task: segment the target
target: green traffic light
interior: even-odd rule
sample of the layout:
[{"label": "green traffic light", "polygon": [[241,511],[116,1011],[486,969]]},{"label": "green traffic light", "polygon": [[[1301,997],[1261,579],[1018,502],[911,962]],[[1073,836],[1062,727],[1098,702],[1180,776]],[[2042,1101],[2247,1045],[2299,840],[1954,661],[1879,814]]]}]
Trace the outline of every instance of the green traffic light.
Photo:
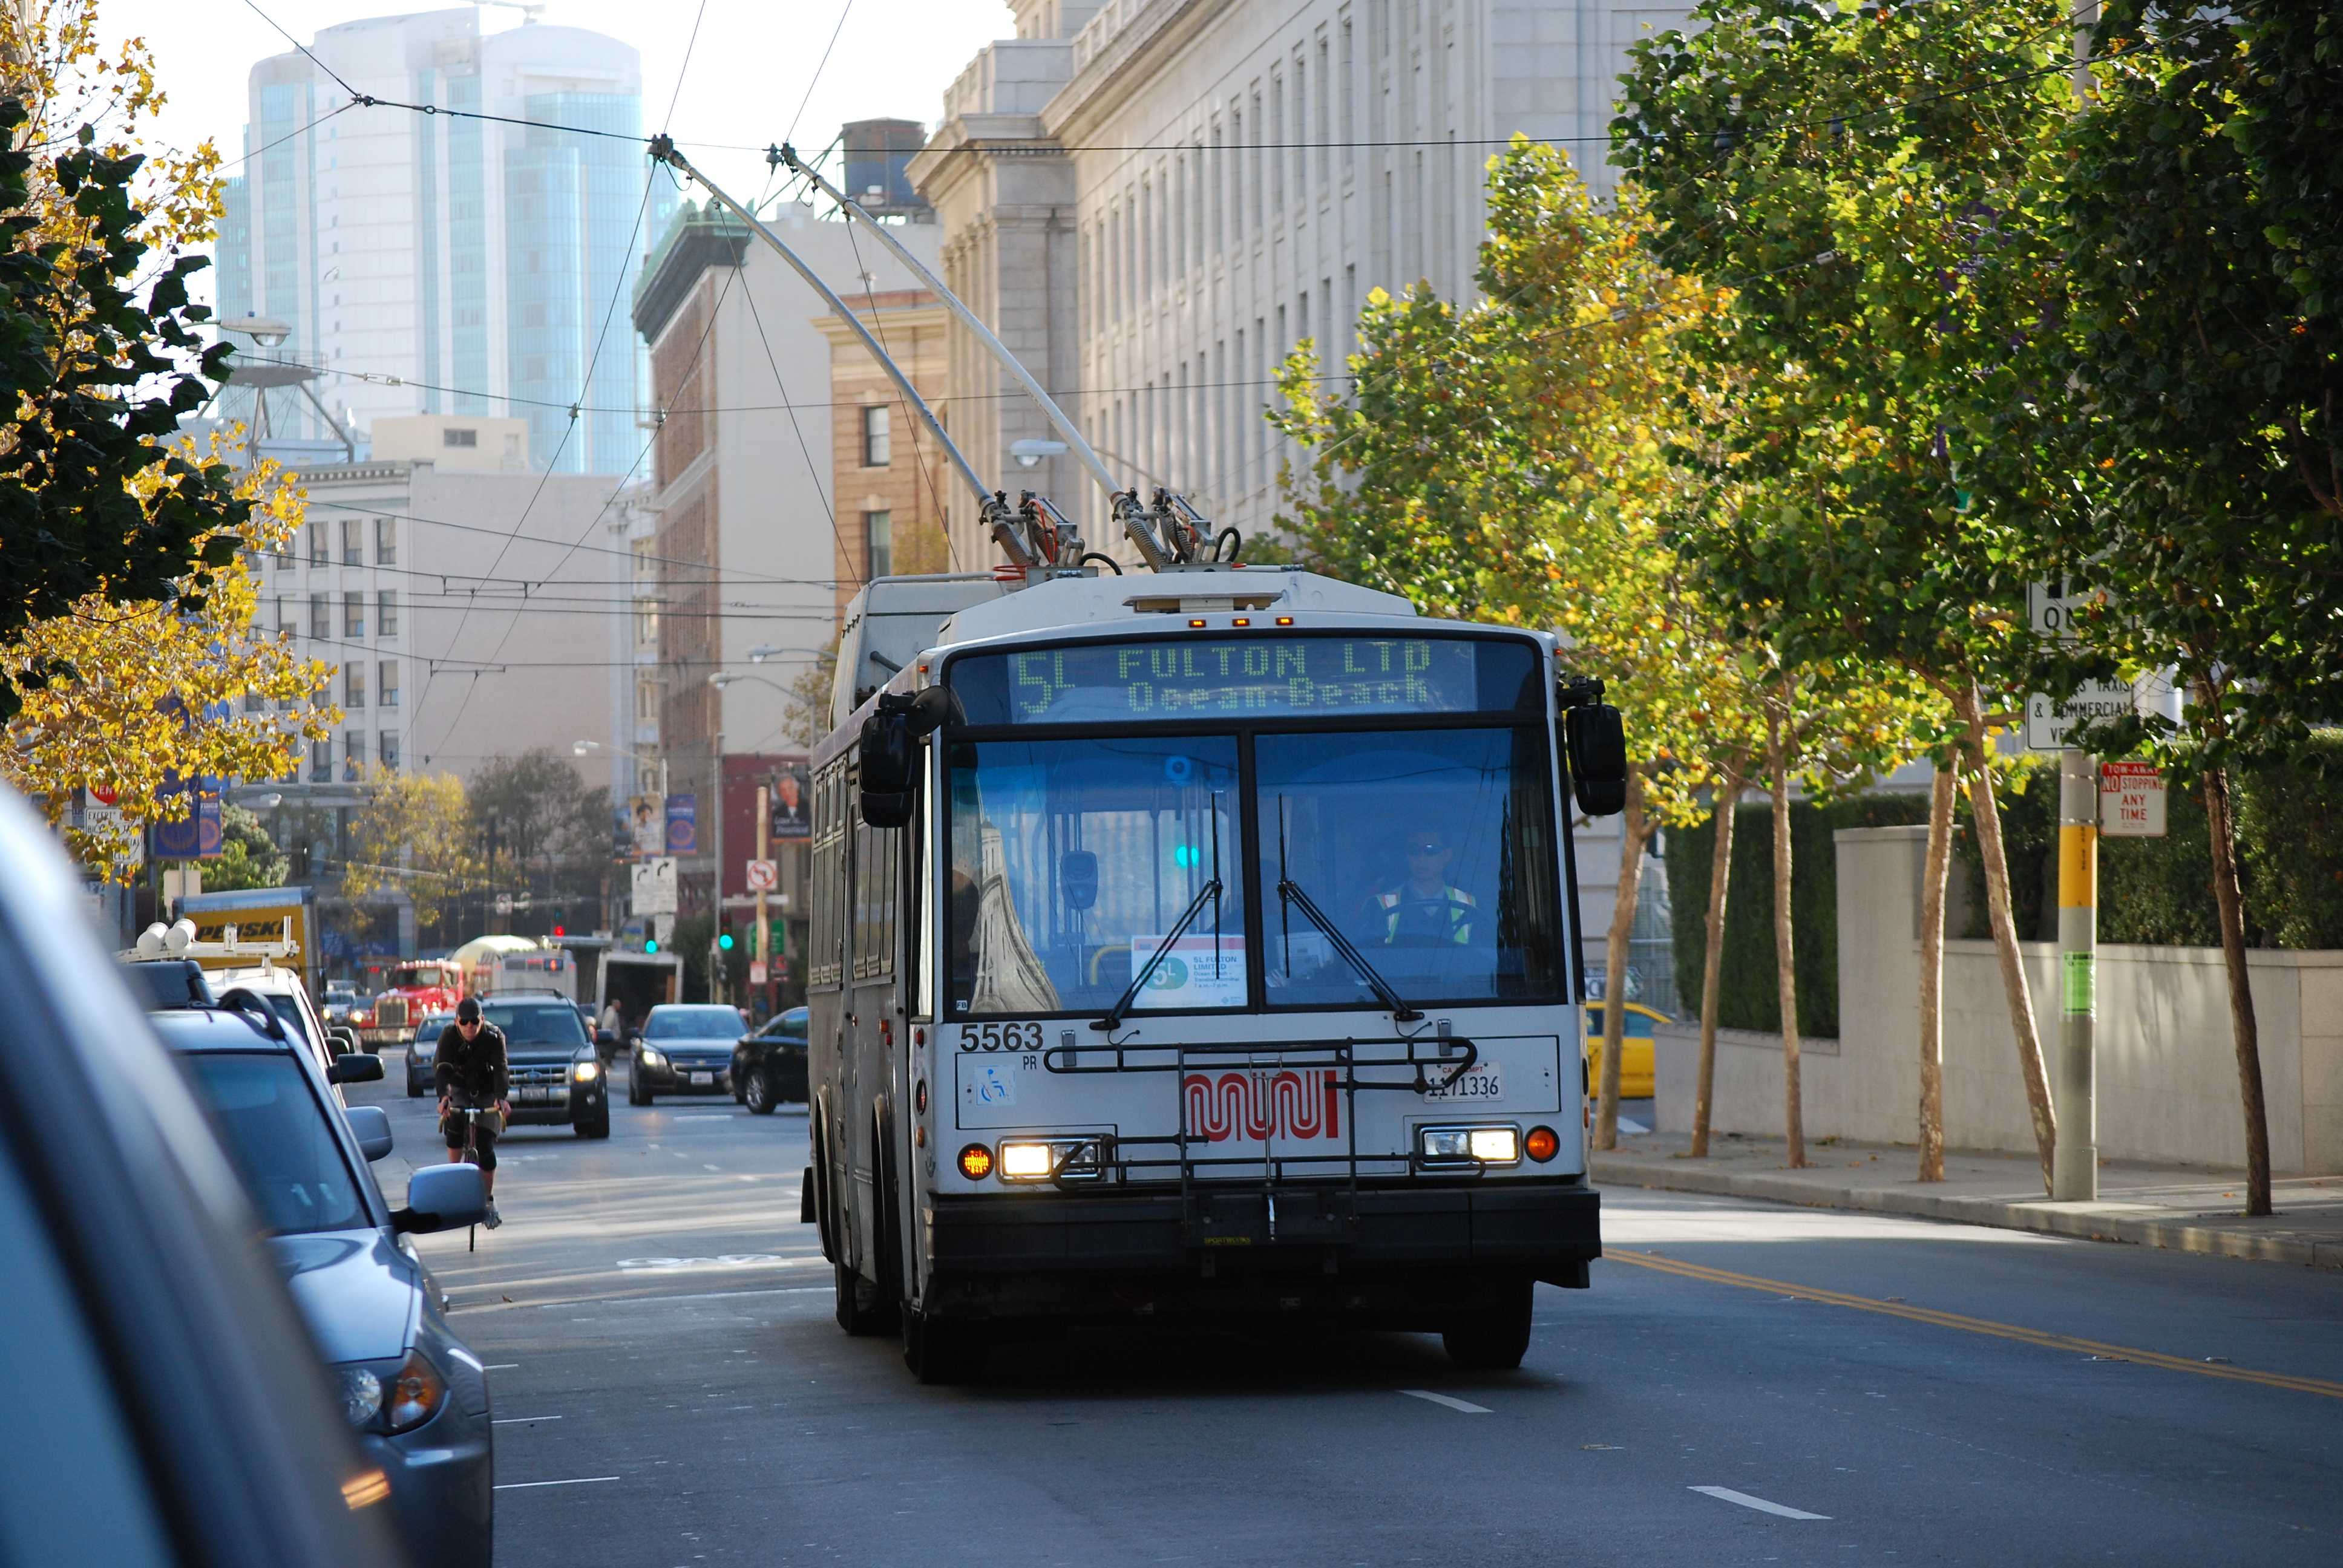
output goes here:
[{"label": "green traffic light", "polygon": [[657,939],[650,939],[646,941],[645,951],[650,953],[656,953],[659,950],[659,944]]},{"label": "green traffic light", "polygon": [[720,950],[729,951],[734,947],[734,938],[729,931],[719,935],[718,941]]}]

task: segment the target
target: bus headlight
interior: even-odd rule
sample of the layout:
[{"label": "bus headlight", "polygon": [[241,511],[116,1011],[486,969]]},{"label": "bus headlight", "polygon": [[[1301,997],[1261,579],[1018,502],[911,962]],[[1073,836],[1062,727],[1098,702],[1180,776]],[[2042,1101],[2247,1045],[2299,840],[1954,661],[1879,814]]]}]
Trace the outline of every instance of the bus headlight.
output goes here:
[{"label": "bus headlight", "polygon": [[1511,1126],[1452,1126],[1421,1128],[1418,1134],[1419,1159],[1427,1165],[1511,1165],[1520,1161],[1520,1140],[1518,1131]]},{"label": "bus headlight", "polygon": [[1000,1147],[1000,1173],[1003,1181],[1045,1181],[1051,1174],[1054,1162],[1051,1147],[1046,1141],[1004,1141]]},{"label": "bus headlight", "polygon": [[1000,1176],[1003,1181],[1090,1181],[1101,1177],[1101,1138],[1004,1141],[1000,1147]]}]

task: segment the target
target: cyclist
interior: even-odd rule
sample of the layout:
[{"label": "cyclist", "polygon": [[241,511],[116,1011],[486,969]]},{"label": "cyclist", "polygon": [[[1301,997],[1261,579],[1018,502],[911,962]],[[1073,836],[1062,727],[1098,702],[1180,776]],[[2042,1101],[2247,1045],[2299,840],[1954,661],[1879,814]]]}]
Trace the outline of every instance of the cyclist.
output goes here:
[{"label": "cyclist", "polygon": [[[483,1020],[478,1000],[468,997],[459,1001],[455,1022],[444,1030],[437,1045],[435,1072],[442,1133],[453,1163],[466,1159],[468,1133],[488,1201],[483,1222],[492,1231],[502,1223],[492,1199],[496,1167],[495,1143],[509,1113],[509,1081],[506,1039],[498,1028]],[[480,1113],[469,1119],[458,1112],[469,1108]]]}]

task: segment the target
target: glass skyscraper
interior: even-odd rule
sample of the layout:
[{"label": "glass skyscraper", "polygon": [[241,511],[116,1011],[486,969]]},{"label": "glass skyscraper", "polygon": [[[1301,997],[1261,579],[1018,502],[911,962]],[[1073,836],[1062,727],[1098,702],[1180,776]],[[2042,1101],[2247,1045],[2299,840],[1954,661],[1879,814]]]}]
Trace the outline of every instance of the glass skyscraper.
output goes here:
[{"label": "glass skyscraper", "polygon": [[[335,77],[297,50],[260,61],[251,74],[245,172],[230,180],[216,258],[220,315],[276,317],[293,328],[281,350],[317,367],[314,387],[337,421],[363,441],[373,417],[417,414],[514,416],[529,421],[528,467],[617,475],[635,467],[646,438],[635,417],[647,372],[628,314],[640,255],[665,228],[674,203],[670,181],[654,178],[640,141],[639,57],[632,46],[581,29],[531,24],[484,35],[472,6],[342,24],[318,32],[312,51],[360,94],[434,107],[439,113],[353,104]],[[341,438],[315,409],[281,394],[271,408],[276,435],[313,443]],[[219,411],[249,419],[251,393],[240,409],[230,394]]]}]

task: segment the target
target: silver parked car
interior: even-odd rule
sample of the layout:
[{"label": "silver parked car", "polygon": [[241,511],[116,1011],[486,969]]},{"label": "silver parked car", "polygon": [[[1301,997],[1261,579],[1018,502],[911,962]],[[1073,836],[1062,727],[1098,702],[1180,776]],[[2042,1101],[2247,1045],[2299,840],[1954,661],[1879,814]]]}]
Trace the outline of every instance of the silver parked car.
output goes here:
[{"label": "silver parked car", "polygon": [[[157,1032],[176,1054],[209,1111],[261,1217],[269,1249],[338,1388],[344,1413],[365,1455],[381,1467],[399,1523],[418,1562],[488,1568],[492,1541],[492,1426],[483,1363],[448,1329],[427,1270],[401,1241],[403,1234],[458,1227],[479,1219],[485,1202],[478,1170],[460,1163],[424,1166],[410,1180],[407,1209],[392,1211],[367,1167],[392,1151],[388,1117],[377,1105],[339,1109],[309,1056],[262,998],[231,988],[216,1010],[183,1009],[153,1017]],[[347,1053],[330,1075],[346,1082],[381,1078],[379,1058]]]}]

